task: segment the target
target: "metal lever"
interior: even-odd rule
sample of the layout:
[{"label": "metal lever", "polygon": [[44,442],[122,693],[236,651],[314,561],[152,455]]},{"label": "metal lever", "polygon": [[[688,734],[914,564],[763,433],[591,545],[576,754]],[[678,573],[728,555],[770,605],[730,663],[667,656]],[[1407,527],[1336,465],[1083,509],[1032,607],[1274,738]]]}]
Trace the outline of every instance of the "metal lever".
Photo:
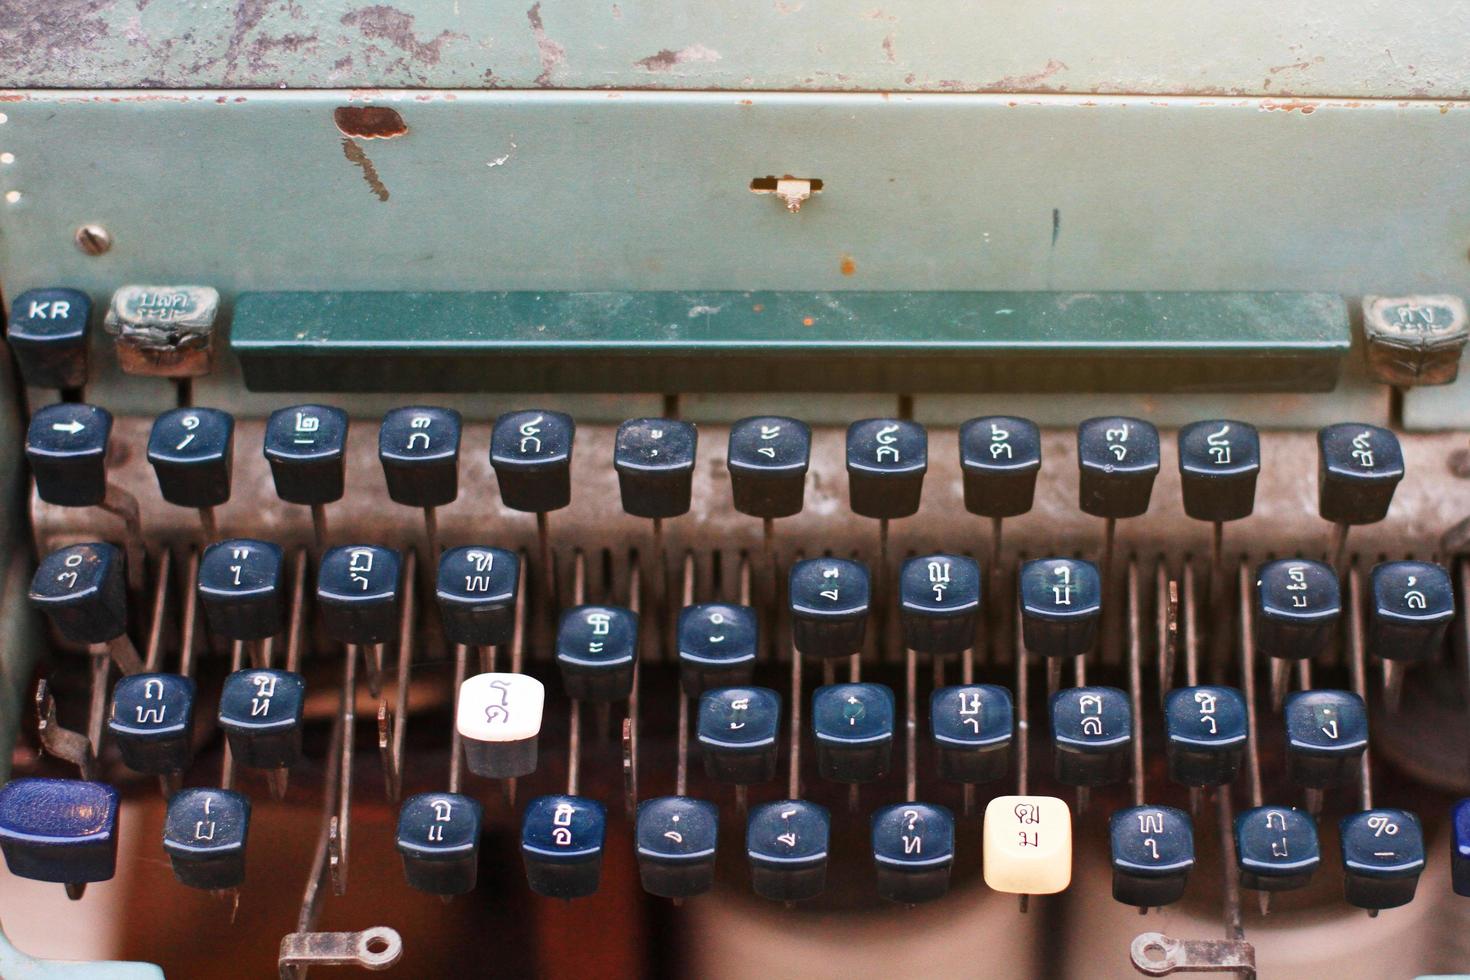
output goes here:
[{"label": "metal lever", "polygon": [[55,700],[50,694],[48,682],[42,679],[38,684],[36,694],[36,707],[38,718],[37,732],[42,745],[48,753],[78,766],[82,780],[94,780],[97,776],[96,756],[90,739],[82,733],[61,726],[57,719]]},{"label": "metal lever", "polygon": [[384,970],[396,964],[403,955],[403,945],[400,935],[392,928],[380,926],[357,932],[297,932],[286,935],[281,942],[278,962],[281,980],[295,980],[303,974],[297,968],[317,965],[353,965],[372,970]]},{"label": "metal lever", "polygon": [[1146,932],[1135,937],[1129,950],[1134,968],[1146,976],[1159,977],[1178,972],[1234,972],[1249,980],[1256,978],[1255,952],[1252,944],[1243,941],[1227,940],[1187,940],[1177,939],[1158,932]]}]

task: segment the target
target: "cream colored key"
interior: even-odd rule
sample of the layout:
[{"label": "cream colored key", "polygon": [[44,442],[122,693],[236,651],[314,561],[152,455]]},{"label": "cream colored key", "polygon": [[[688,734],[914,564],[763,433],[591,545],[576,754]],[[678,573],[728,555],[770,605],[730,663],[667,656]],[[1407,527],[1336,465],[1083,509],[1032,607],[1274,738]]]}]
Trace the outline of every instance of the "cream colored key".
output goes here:
[{"label": "cream colored key", "polygon": [[988,886],[997,891],[1025,895],[1053,894],[1065,890],[1070,883],[1072,864],[1072,820],[1068,805],[1061,799],[1044,796],[1002,796],[991,801],[985,811],[983,825],[983,855],[984,877]]}]

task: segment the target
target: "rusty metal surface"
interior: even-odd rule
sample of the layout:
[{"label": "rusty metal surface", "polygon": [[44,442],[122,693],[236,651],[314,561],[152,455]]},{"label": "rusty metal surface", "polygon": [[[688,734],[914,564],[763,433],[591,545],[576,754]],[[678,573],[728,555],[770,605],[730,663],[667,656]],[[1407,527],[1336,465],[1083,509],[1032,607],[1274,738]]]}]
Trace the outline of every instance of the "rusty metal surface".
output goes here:
[{"label": "rusty metal surface", "polygon": [[52,0],[0,5],[0,78],[34,87],[340,87],[629,88],[1187,93],[1439,98],[1465,95],[1470,64],[1465,46],[1446,42],[1465,35],[1470,8],[1463,0],[1378,3],[1356,0],[1326,9],[1311,0],[1255,0],[1223,5],[1111,4],[1072,0],[1049,4],[1017,4],[996,0],[898,0],[857,6],[837,0],[788,0],[751,4],[634,0],[588,4],[564,0],[525,0],[521,3],[331,0],[303,3],[239,0],[209,4],[156,3],[149,0]]}]

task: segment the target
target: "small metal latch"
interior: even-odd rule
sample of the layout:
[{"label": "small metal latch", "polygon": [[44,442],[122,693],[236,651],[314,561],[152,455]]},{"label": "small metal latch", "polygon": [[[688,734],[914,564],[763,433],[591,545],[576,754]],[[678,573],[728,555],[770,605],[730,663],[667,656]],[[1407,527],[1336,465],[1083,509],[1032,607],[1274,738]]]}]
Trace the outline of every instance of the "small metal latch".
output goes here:
[{"label": "small metal latch", "polygon": [[1363,301],[1364,328],[1369,366],[1376,380],[1398,386],[1433,385],[1449,384],[1456,379],[1462,351],[1470,335],[1465,302],[1458,297],[1442,295],[1417,295],[1413,296],[1366,296]]},{"label": "small metal latch", "polygon": [[219,292],[213,288],[202,286],[171,286],[131,285],[119,288],[113,295],[104,323],[105,331],[114,337],[120,366],[126,373],[171,378],[188,378],[209,374],[213,365],[213,337],[219,309]]},{"label": "small metal latch", "polygon": [[1177,972],[1231,972],[1249,980],[1256,978],[1255,952],[1252,944],[1238,940],[1187,940],[1177,939],[1158,932],[1146,932],[1135,937],[1129,950],[1134,968],[1146,976],[1161,977]]},{"label": "small metal latch", "polygon": [[751,192],[761,194],[774,194],[782,201],[788,211],[792,213],[799,212],[803,204],[811,198],[813,194],[821,192],[823,188],[823,180],[816,178],[798,178],[787,175],[779,178],[771,176],[752,179],[749,186]]}]

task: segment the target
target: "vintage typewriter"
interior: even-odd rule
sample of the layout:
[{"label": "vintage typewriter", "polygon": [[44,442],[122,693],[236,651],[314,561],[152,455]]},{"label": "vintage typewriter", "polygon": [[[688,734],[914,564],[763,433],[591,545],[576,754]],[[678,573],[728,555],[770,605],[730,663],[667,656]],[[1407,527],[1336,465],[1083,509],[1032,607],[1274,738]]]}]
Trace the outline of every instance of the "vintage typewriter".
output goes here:
[{"label": "vintage typewriter", "polygon": [[1470,289],[1466,3],[1165,5],[776,2],[772,4],[297,4],[70,0],[0,5],[0,277],[6,305],[0,595],[0,976],[113,979],[388,972],[403,976],[1156,976],[1189,972],[1379,978],[1470,971],[1470,565],[1470,379],[1459,373]]}]

